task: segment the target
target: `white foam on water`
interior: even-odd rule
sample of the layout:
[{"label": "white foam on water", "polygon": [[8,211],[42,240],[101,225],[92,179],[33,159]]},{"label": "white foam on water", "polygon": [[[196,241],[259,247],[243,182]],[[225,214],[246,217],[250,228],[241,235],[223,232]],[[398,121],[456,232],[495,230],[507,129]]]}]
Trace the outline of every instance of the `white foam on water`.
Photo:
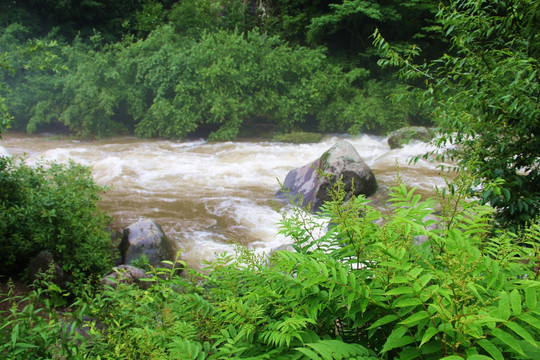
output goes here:
[{"label": "white foam on water", "polygon": [[96,161],[92,166],[92,172],[95,179],[98,183],[103,185],[107,184],[111,184],[123,174],[123,170],[124,162],[120,157],[116,156],[112,156]]},{"label": "white foam on water", "polygon": [[[30,155],[27,161],[33,164],[41,159],[65,163],[71,160],[92,167],[93,176],[100,185],[112,185],[116,198],[108,203],[109,210],[126,219],[136,219],[143,213],[153,217],[186,250],[184,257],[193,265],[199,266],[202,260],[212,260],[216,253],[234,251],[233,239],[259,252],[268,252],[292,241],[278,234],[281,215],[273,209],[273,201],[278,208],[284,204],[273,197],[279,187],[278,180],[283,181],[290,170],[316,160],[339,140],[345,139],[353,145],[364,160],[375,172],[378,182],[382,185],[389,184],[394,176],[397,163],[405,181],[428,192],[444,183],[436,170],[436,165],[423,160],[411,166],[408,159],[434,149],[425,143],[413,142],[400,149],[390,150],[385,137],[363,135],[357,136],[332,136],[324,136],[322,142],[311,144],[293,144],[266,142],[236,142],[208,143],[203,140],[180,142],[161,140],[144,140],[132,138],[120,138],[97,142],[50,141],[26,137],[15,138],[11,143],[17,154],[27,149]],[[9,137],[3,144],[7,152],[11,150]]]},{"label": "white foam on water", "polygon": [[225,242],[228,240],[211,231],[199,230],[185,230],[178,232],[173,232],[173,237],[179,239],[179,244],[183,249],[183,253],[182,258],[185,259],[189,266],[197,268],[201,268],[204,261],[211,261],[215,260],[217,255],[224,253],[234,254],[235,246],[236,245]]},{"label": "white foam on water", "polygon": [[0,146],[0,157],[11,157],[11,155],[4,147]]},{"label": "white foam on water", "polygon": [[279,228],[278,224],[281,219],[281,215],[273,208],[266,206],[258,206],[250,202],[238,203],[231,209],[239,224],[249,230],[250,236],[253,240],[250,242],[249,247],[256,250],[267,253],[272,250],[286,244],[291,241],[278,234]]},{"label": "white foam on water", "polygon": [[88,151],[86,148],[82,147],[83,148],[58,148],[47,150],[41,153],[34,153],[28,160],[31,162],[45,161],[48,162],[54,162],[66,164],[71,160],[84,165],[90,165],[87,159],[87,156],[85,156]]}]

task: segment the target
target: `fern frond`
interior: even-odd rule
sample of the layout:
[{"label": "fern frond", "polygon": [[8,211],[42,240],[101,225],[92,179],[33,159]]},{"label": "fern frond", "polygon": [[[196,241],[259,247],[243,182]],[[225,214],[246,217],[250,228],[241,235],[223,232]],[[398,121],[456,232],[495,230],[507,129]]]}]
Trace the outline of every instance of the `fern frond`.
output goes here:
[{"label": "fern frond", "polygon": [[356,344],[349,344],[339,340],[320,340],[316,342],[303,345],[305,346],[296,348],[294,349],[306,356],[308,359],[317,360],[337,360],[354,358],[355,359],[367,360],[378,359],[375,355],[363,346]]}]

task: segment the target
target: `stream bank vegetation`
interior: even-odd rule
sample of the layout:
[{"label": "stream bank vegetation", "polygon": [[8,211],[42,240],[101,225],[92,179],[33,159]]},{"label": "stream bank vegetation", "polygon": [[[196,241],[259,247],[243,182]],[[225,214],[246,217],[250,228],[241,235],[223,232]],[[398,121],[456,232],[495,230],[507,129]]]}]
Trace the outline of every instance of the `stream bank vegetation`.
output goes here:
[{"label": "stream bank vegetation", "polygon": [[18,311],[18,298],[6,297],[12,308],[2,318],[0,355],[8,359],[43,358],[138,359],[433,359],[531,359],[540,356],[540,283],[539,278],[540,226],[534,223],[517,234],[505,231],[493,231],[493,209],[464,197],[471,180],[459,180],[434,198],[423,199],[401,184],[392,189],[389,201],[392,205],[388,211],[378,212],[364,197],[356,197],[343,204],[345,192],[339,182],[333,189],[334,200],[323,205],[320,215],[331,225],[323,232],[320,219],[306,219],[300,208],[283,218],[280,231],[293,241],[294,251],[277,251],[267,258],[240,246],[235,254],[222,254],[202,272],[187,268],[184,276],[161,277],[175,270],[153,269],[152,287],[144,290],[134,285],[118,284],[87,296],[83,295],[61,316],[52,306],[57,293],[46,287],[36,287],[25,300],[28,306]]}]

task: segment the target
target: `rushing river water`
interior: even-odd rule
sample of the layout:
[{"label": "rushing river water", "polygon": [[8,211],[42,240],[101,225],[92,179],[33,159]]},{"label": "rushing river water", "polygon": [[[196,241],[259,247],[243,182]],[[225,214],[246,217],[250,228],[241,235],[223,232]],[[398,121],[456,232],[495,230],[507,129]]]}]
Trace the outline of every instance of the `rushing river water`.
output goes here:
[{"label": "rushing river water", "polygon": [[403,181],[429,196],[437,186],[443,186],[444,182],[435,164],[423,161],[410,166],[409,157],[427,152],[427,144],[415,143],[398,150],[390,150],[385,138],[363,135],[358,137],[328,136],[318,143],[301,145],[256,141],[209,143],[202,140],[180,142],[161,140],[147,140],[125,137],[96,141],[58,140],[50,137],[8,133],[0,140],[0,155],[6,152],[14,156],[26,154],[28,164],[42,160],[66,163],[71,160],[91,167],[95,181],[102,185],[111,185],[112,189],[105,194],[101,205],[115,218],[114,228],[121,229],[143,218],[153,218],[162,226],[167,235],[177,241],[184,250],[183,258],[192,266],[199,267],[203,259],[211,260],[215,254],[233,250],[233,243],[243,244],[259,251],[267,251],[287,243],[287,239],[277,234],[280,216],[276,210],[287,205],[273,196],[279,188],[278,179],[283,181],[288,171],[316,159],[339,139],[345,138],[354,145],[361,156],[374,172],[379,184],[378,196],[394,183],[398,167]]}]

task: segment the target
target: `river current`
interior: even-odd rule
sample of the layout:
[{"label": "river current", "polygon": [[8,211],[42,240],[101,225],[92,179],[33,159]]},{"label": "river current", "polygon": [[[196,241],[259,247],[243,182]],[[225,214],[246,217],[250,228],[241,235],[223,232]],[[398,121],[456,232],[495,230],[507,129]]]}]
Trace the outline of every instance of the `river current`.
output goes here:
[{"label": "river current", "polygon": [[212,260],[216,253],[233,252],[235,243],[242,244],[263,253],[287,243],[287,239],[277,234],[281,216],[276,210],[288,206],[274,196],[279,189],[279,181],[283,181],[289,170],[315,160],[339,140],[344,138],[353,144],[366,163],[372,168],[379,185],[379,190],[375,196],[384,197],[385,190],[394,184],[398,170],[403,181],[424,195],[431,195],[436,187],[445,186],[437,164],[421,160],[414,164],[409,164],[409,158],[431,150],[425,143],[412,143],[401,149],[390,150],[385,137],[363,135],[354,137],[344,136],[326,136],[321,142],[313,144],[287,144],[256,140],[250,141],[210,143],[202,140],[184,141],[153,140],[122,137],[98,141],[59,140],[52,137],[7,132],[0,141],[0,155],[26,156],[26,162],[32,164],[41,161],[66,163],[71,160],[91,167],[94,179],[99,184],[113,187],[104,194],[101,206],[114,217],[113,227],[120,230],[143,218],[151,218],[161,225],[168,236],[175,240],[184,251],[182,256],[190,266],[200,267],[202,260]]}]

